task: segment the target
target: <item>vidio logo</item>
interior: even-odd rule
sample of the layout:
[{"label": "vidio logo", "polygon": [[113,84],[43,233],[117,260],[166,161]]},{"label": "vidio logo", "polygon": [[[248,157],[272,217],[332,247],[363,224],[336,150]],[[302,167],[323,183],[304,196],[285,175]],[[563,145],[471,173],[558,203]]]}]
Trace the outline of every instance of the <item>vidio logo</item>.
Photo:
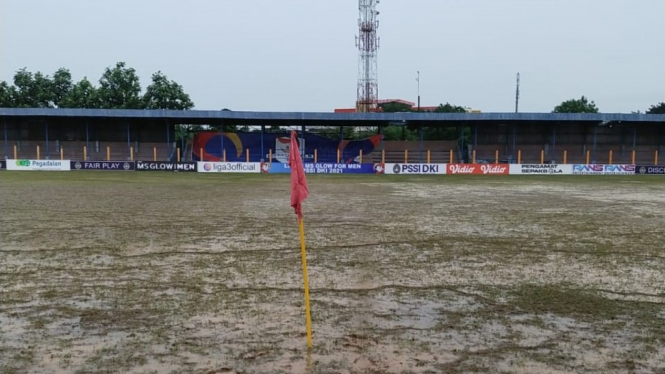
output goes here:
[{"label": "vidio logo", "polygon": [[28,160],[17,160],[16,162],[16,166],[23,167],[29,167],[30,165],[30,161]]}]

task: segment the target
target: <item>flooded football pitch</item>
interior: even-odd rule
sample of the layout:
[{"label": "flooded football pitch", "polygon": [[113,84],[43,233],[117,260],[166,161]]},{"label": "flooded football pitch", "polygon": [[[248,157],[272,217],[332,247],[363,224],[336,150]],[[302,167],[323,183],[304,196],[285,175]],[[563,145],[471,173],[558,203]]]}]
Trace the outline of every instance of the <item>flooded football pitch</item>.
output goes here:
[{"label": "flooded football pitch", "polygon": [[1,172],[0,177],[0,373],[414,373],[471,372],[540,373],[647,373],[665,371],[665,180],[659,177],[564,177],[361,176],[309,175],[310,197],[304,204],[312,310],[314,349],[306,350],[302,273],[296,217],[289,205],[289,176],[271,175],[254,176],[116,172],[24,173]]}]

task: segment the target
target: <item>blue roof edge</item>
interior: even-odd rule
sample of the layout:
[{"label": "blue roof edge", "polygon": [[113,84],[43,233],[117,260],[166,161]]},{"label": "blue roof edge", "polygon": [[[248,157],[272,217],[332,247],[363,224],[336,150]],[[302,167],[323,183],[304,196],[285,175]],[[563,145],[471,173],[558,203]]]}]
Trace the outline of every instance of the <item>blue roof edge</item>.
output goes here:
[{"label": "blue roof edge", "polygon": [[141,110],[119,109],[76,109],[42,108],[0,108],[0,116],[17,117],[67,117],[90,118],[122,118],[143,119],[220,120],[279,120],[302,121],[452,121],[566,121],[589,122],[665,122],[665,115],[655,114],[634,114],[612,113],[583,114],[547,113],[444,113],[424,112],[416,113],[412,112],[394,113],[333,113],[311,112],[271,112],[237,111],[174,110]]}]

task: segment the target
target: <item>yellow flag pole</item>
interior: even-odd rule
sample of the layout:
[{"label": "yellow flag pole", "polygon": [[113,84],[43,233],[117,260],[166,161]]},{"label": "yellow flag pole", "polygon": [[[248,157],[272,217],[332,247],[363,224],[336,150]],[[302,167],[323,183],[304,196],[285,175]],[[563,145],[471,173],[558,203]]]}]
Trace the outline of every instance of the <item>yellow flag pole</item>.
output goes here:
[{"label": "yellow flag pole", "polygon": [[307,268],[306,251],[304,231],[304,223],[301,218],[299,221],[300,236],[301,246],[301,252],[304,284],[305,296],[306,323],[307,333],[307,343],[308,349],[312,347],[311,320],[310,310],[309,289],[309,285]]}]

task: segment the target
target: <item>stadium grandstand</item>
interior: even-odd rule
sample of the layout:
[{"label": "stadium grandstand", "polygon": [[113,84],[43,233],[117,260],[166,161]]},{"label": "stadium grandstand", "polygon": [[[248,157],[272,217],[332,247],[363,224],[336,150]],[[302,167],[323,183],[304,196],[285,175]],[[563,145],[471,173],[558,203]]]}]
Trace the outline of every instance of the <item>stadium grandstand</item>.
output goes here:
[{"label": "stadium grandstand", "polygon": [[[46,159],[95,160],[174,160],[179,152],[183,160],[196,160],[198,154],[191,140],[178,136],[180,125],[250,126],[260,141],[248,154],[252,161],[259,161],[274,150],[271,141],[264,142],[267,128],[297,129],[302,134],[310,133],[308,129],[333,128],[338,130],[340,148],[345,144],[344,128],[371,128],[379,135],[388,127],[401,126],[418,129],[419,140],[381,140],[365,154],[365,162],[379,162],[383,157],[386,162],[404,162],[406,152],[409,162],[424,162],[427,153],[431,162],[470,162],[473,157],[491,162],[498,157],[504,162],[538,163],[542,160],[548,163],[562,163],[565,150],[567,163],[585,163],[588,156],[591,163],[608,163],[608,156],[615,163],[653,164],[660,161],[665,141],[665,115],[631,114],[485,113],[437,113],[431,112],[379,113],[326,113],[141,110],[67,109],[0,108],[0,121],[4,158]],[[429,128],[447,128],[461,135],[453,140],[425,140],[423,130]],[[223,143],[226,136],[221,136],[221,148],[205,151],[211,157],[221,159],[224,148],[239,145],[232,142]]]}]

